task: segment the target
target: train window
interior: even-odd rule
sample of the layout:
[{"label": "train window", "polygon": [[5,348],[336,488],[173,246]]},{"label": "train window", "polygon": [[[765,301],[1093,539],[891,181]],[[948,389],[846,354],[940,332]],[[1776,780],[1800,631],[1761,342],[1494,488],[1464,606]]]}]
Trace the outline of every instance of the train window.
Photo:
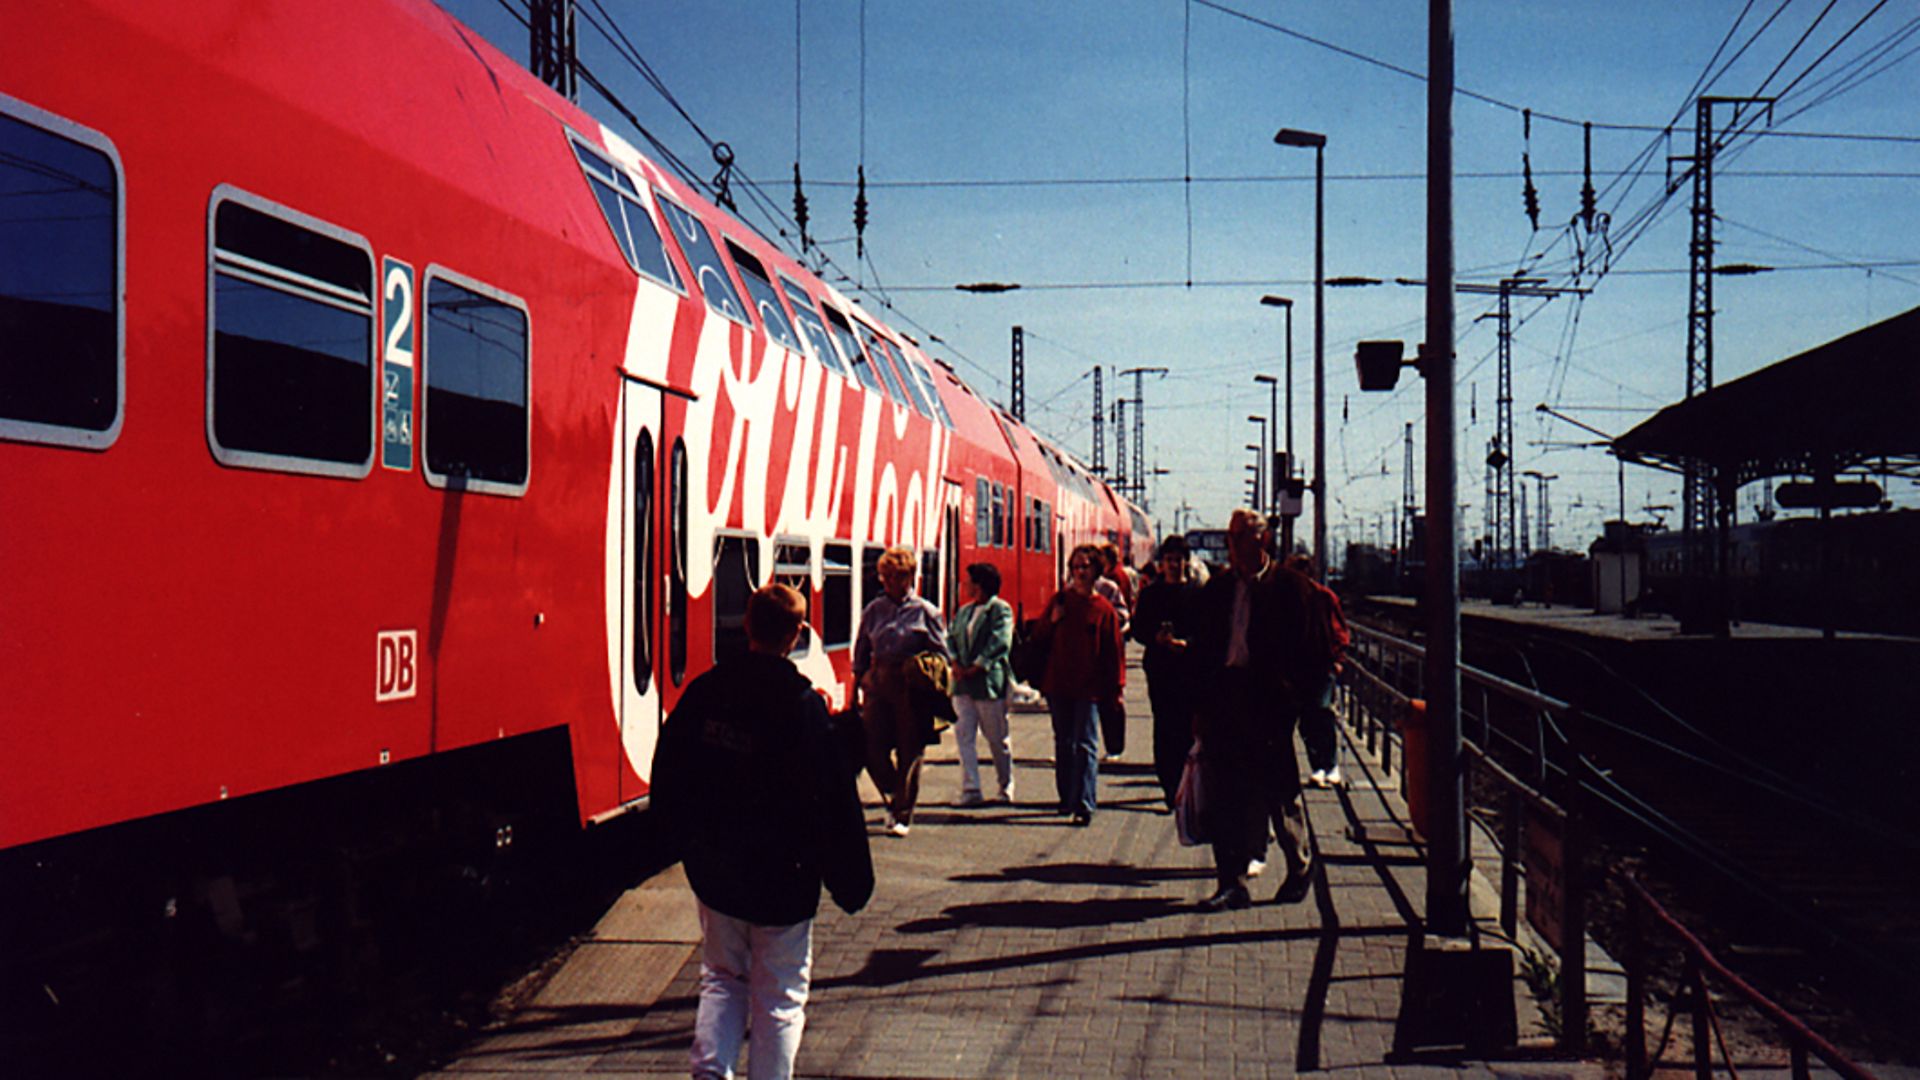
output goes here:
[{"label": "train window", "polygon": [[676,437],[670,456],[668,489],[669,505],[669,543],[670,561],[668,607],[669,619],[668,628],[669,672],[675,687],[684,681],[687,667],[688,613],[688,459],[684,439]]},{"label": "train window", "polygon": [[751,536],[723,535],[715,539],[713,575],[714,640],[713,654],[716,664],[737,659],[747,654],[748,640],[745,625],[745,615],[748,598],[759,585],[759,542]]},{"label": "train window", "polygon": [[891,342],[886,342],[887,349],[923,414],[947,427],[944,410],[930,379],[917,363],[907,357],[899,346]]},{"label": "train window", "polygon": [[844,317],[829,306],[826,311],[830,336],[837,345],[858,378],[869,390],[880,391],[881,387],[878,378],[860,348]]},{"label": "train window", "polygon": [[499,494],[522,495],[528,483],[530,439],[529,392],[529,325],[525,305],[521,300],[433,265],[426,274],[422,351],[424,469],[429,483],[441,488],[457,478],[469,490]]},{"label": "train window", "polygon": [[636,693],[645,694],[650,687],[652,674],[650,645],[653,605],[652,513],[654,489],[654,446],[652,432],[643,428],[636,441],[633,464],[635,480],[634,484],[632,574],[634,601],[632,663]]},{"label": "train window", "polygon": [[976,545],[982,547],[988,546],[992,543],[991,518],[991,509],[992,499],[989,479],[983,477],[976,477],[975,514]]},{"label": "train window", "polygon": [[11,359],[0,367],[0,437],[99,449],[112,444],[121,429],[124,370],[124,235],[120,160],[111,142],[98,134],[0,95],[0,198],[11,211],[0,219],[0,336]]},{"label": "train window", "polygon": [[656,191],[656,198],[704,297],[708,306],[725,317],[750,326],[751,322],[703,222],[681,206]]},{"label": "train window", "polygon": [[371,470],[375,446],[377,367],[374,363],[373,260],[366,242],[357,236],[223,185],[214,192],[211,215],[210,322],[213,328],[209,361],[208,432],[214,456],[224,464],[359,478]]},{"label": "train window", "polygon": [[812,617],[812,583],[810,546],[801,540],[776,542],[774,580],[791,587],[800,593],[806,605],[807,622],[803,623],[802,633],[789,655],[801,657],[812,650],[812,634],[810,624]]},{"label": "train window", "polygon": [[792,351],[799,351],[800,347],[794,336],[792,328],[766,271],[759,260],[729,240],[727,248],[753,301],[770,338]]},{"label": "train window", "polygon": [[[861,323],[861,329],[871,366],[876,369],[887,387],[889,396],[895,401],[904,404],[909,403],[909,398],[887,358],[887,354],[882,340],[872,328]],[[919,411],[925,412],[925,405],[915,405]]]},{"label": "train window", "polygon": [[830,370],[844,377],[849,373],[838,353],[829,342],[826,326],[819,315],[813,301],[803,288],[783,276],[781,282],[792,308],[796,333],[811,353]]},{"label": "train window", "polygon": [[1006,487],[996,482],[992,487],[992,545],[998,547],[1008,546],[1006,511]]},{"label": "train window", "polygon": [[624,170],[577,140],[572,140],[575,154],[615,239],[629,263],[636,271],[679,291],[681,286],[665,250],[664,243],[635,186]]},{"label": "train window", "polygon": [[916,361],[909,358],[903,360],[903,366],[910,377],[919,379],[923,392],[931,404],[937,419],[946,428],[953,429],[954,423],[940,396],[932,375],[926,368]]},{"label": "train window", "polygon": [[850,544],[830,543],[823,546],[822,591],[822,635],[824,644],[828,649],[845,648],[852,640],[854,630],[852,604],[852,557]]}]

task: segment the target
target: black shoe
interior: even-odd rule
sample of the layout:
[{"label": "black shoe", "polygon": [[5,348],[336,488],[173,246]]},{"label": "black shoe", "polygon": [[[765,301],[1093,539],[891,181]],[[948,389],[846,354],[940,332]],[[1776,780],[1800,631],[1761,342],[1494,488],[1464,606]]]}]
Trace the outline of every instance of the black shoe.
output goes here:
[{"label": "black shoe", "polygon": [[1311,890],[1313,869],[1310,864],[1307,868],[1290,873],[1275,894],[1275,902],[1281,904],[1292,904],[1303,900]]},{"label": "black shoe", "polygon": [[1076,827],[1088,827],[1091,823],[1092,815],[1084,811],[1075,811],[1072,815],[1072,825]]},{"label": "black shoe", "polygon": [[1198,903],[1197,907],[1200,911],[1210,913],[1225,910],[1238,910],[1250,908],[1252,903],[1250,894],[1242,887],[1235,886],[1219,890],[1209,898]]}]

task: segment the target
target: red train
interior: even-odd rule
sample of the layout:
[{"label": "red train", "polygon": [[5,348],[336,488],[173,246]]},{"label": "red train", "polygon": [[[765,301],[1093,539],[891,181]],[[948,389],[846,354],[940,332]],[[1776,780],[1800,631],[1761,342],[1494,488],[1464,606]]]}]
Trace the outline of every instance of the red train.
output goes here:
[{"label": "red train", "polygon": [[1069,456],[985,401],[942,363],[557,95],[427,0],[366,0],[346,5],[220,0],[181,5],[79,0],[14,10],[0,39],[0,560],[0,851],[15,852],[175,812],[242,814],[250,796],[462,756],[537,735],[565,742],[563,776],[583,823],[643,803],[656,729],[687,680],[740,641],[745,595],[770,577],[794,582],[812,597],[811,634],[796,662],[839,704],[848,700],[850,644],[879,551],[896,542],[923,551],[925,594],[951,611],[961,565],[994,562],[1014,603],[1033,613],[1061,577],[1065,550],[1088,538],[1149,545],[1144,517]]}]

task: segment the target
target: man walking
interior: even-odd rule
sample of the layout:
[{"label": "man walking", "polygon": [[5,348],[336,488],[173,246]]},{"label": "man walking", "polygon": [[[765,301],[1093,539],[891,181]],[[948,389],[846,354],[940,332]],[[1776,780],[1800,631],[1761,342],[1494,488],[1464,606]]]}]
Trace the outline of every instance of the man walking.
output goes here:
[{"label": "man walking", "polygon": [[690,1059],[692,1077],[731,1077],[744,1037],[751,1036],[749,1075],[756,1080],[791,1077],[804,1023],[810,981],[811,927],[823,883],[837,905],[850,914],[862,908],[872,891],[873,876],[858,788],[833,747],[825,701],[787,657],[805,619],[805,600],[789,585],[771,584],[751,594],[744,615],[750,651],[694,679],[663,727],[653,766],[652,806],[667,837],[678,838],[703,931],[700,995]]},{"label": "man walking", "polygon": [[1251,906],[1247,868],[1265,845],[1269,819],[1286,861],[1287,875],[1275,899],[1292,903],[1306,896],[1313,864],[1292,740],[1299,709],[1293,686],[1305,641],[1307,597],[1297,586],[1297,575],[1279,575],[1266,549],[1266,525],[1255,511],[1238,507],[1228,521],[1229,572],[1212,578],[1202,590],[1195,670],[1203,690],[1198,725],[1207,770],[1209,813],[1219,888],[1200,907],[1208,911]]}]

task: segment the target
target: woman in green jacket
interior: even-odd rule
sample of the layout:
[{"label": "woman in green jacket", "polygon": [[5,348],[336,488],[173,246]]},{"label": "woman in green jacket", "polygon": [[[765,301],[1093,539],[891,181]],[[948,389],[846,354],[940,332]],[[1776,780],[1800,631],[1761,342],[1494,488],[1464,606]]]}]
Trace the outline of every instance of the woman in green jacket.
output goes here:
[{"label": "woman in green jacket", "polygon": [[954,727],[963,777],[960,807],[980,806],[985,802],[981,790],[976,732],[985,736],[993,759],[998,787],[997,802],[1011,803],[1014,796],[1008,710],[1008,698],[1012,677],[1009,655],[1012,643],[1014,614],[1009,604],[997,596],[1002,581],[998,570],[989,563],[975,563],[966,568],[973,599],[958,611],[949,626],[947,637],[954,664],[953,700],[957,719]]}]

